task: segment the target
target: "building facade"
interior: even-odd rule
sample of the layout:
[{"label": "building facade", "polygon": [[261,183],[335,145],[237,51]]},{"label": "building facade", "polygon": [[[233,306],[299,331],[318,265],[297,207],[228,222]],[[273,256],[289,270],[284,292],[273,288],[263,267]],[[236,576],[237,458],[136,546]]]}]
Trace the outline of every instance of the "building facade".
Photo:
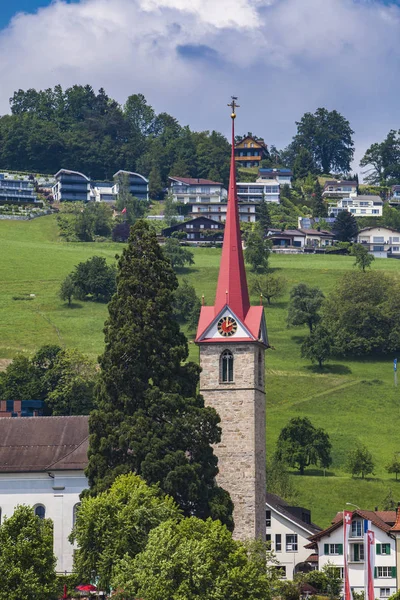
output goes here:
[{"label": "building facade", "polygon": [[221,241],[223,238],[224,224],[213,220],[204,216],[202,216],[197,218],[177,224],[162,230],[162,235],[165,237],[170,237],[175,233],[181,232],[185,236],[181,239],[185,239],[189,242],[198,242],[203,243],[213,241]]},{"label": "building facade", "polygon": [[323,198],[327,198],[336,199],[349,198],[352,196],[356,196],[358,187],[357,181],[353,180],[327,180],[324,185],[322,194]]},{"label": "building facade", "polygon": [[135,172],[120,170],[113,175],[114,183],[112,189],[115,199],[119,192],[121,185],[125,184],[127,187],[130,194],[140,200],[149,200],[149,182],[147,178]]},{"label": "building facade", "polygon": [[265,415],[265,350],[268,344],[263,306],[250,307],[241,240],[235,172],[234,137],[234,121],[235,115],[233,109],[232,124],[232,147],[228,206],[221,261],[215,302],[213,306],[202,306],[196,338],[200,351],[200,390],[206,405],[215,407],[221,419],[221,442],[215,446],[219,471],[217,478],[218,484],[229,492],[234,505],[233,515],[235,524],[234,536],[239,539],[265,539],[266,462]]},{"label": "building facade", "polygon": [[291,181],[293,174],[291,170],[286,168],[260,168],[258,172],[258,177],[257,181],[261,183],[266,183],[272,180],[276,182],[280,185],[287,185],[292,188]]},{"label": "building facade", "polygon": [[364,245],[368,248],[368,251],[378,257],[387,257],[391,255],[395,255],[400,257],[400,234],[398,231],[384,227],[368,227],[359,231],[357,238],[357,242]]},{"label": "building facade", "polygon": [[54,529],[54,553],[57,559],[56,571],[61,574],[72,573],[74,546],[67,540],[72,529],[80,501],[79,497],[82,491],[88,487],[84,471],[88,461],[87,457],[89,434],[87,416],[74,416],[72,417],[44,417],[4,418],[0,419],[0,437],[2,441],[0,448],[0,519],[11,516],[18,504],[30,505],[40,518],[52,518]]},{"label": "building facade", "polygon": [[369,529],[375,533],[375,558],[374,581],[375,598],[380,599],[387,598],[398,590],[396,538],[400,531],[396,533],[396,511],[369,511],[357,510],[352,513],[352,518],[348,549],[343,546],[343,513],[338,513],[331,526],[310,537],[312,543],[307,547],[317,549],[320,571],[325,565],[330,564],[337,567],[343,579],[344,556],[345,552],[348,559],[350,588],[359,593],[364,591],[365,556],[364,547],[364,519],[370,522]]},{"label": "building facade", "polygon": [[266,493],[266,539],[271,545],[271,549],[275,552],[276,558],[279,562],[280,577],[291,580],[297,572],[308,572],[317,568],[318,555],[305,547],[309,542],[309,536],[321,531],[319,527],[311,522],[311,512],[304,507],[290,506],[285,500],[274,494]]},{"label": "building facade", "polygon": [[373,217],[381,217],[383,213],[383,201],[379,196],[373,195],[360,195],[356,196],[353,196],[339,200],[336,204],[329,204],[328,211],[329,216],[335,218],[341,211],[348,211],[356,217],[372,216]]},{"label": "building facade", "polygon": [[0,173],[0,204],[29,204],[38,202],[35,190],[34,182],[28,179],[16,179],[3,173]]},{"label": "building facade", "polygon": [[86,202],[90,201],[90,181],[87,176],[79,172],[64,169],[60,169],[55,175],[56,182],[52,189],[53,198],[55,202],[75,201]]},{"label": "building facade", "polygon": [[170,184],[169,191],[174,201],[193,205],[197,204],[208,205],[212,203],[219,203],[226,200],[227,196],[227,192],[222,183],[216,182],[210,180],[198,178],[176,177],[169,177]]},{"label": "building facade", "polygon": [[280,199],[280,186],[277,180],[272,180],[264,181],[259,178],[254,182],[237,182],[237,189],[239,204],[252,202],[258,204],[264,199],[267,202],[279,203]]},{"label": "building facade", "polygon": [[239,166],[243,168],[258,167],[260,166],[261,160],[269,158],[268,149],[263,139],[247,135],[243,138],[237,143],[236,143],[234,148],[235,160]]}]

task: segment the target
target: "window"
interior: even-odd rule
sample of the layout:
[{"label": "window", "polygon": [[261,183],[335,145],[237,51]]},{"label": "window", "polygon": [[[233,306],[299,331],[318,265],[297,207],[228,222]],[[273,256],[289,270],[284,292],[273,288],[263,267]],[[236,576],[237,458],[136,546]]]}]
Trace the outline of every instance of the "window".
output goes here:
[{"label": "window", "polygon": [[399,252],[400,247],[398,246],[393,246],[392,249],[393,252]]},{"label": "window", "polygon": [[270,510],[266,510],[266,527],[271,527],[271,512]]},{"label": "window", "polygon": [[379,210],[373,209],[372,212],[372,214],[376,214],[375,215],[379,214]]},{"label": "window", "polygon": [[341,544],[324,544],[324,554],[327,555],[342,555],[343,553],[343,545]]},{"label": "window", "polygon": [[373,246],[373,251],[376,252],[384,252],[384,246]]},{"label": "window", "polygon": [[387,578],[396,577],[396,567],[393,567],[388,566],[384,567],[375,567],[376,575],[379,578]]},{"label": "window", "polygon": [[366,212],[366,209],[361,209],[361,214],[366,214],[367,210]]},{"label": "window", "polygon": [[390,555],[390,549],[391,551],[390,544],[391,543],[382,544],[378,544],[377,542],[376,547],[376,554],[379,555]]},{"label": "window", "polygon": [[204,229],[205,225],[204,227],[204,224],[200,224],[200,229]]},{"label": "window", "polygon": [[393,237],[392,242],[393,240],[393,243],[397,242],[397,244],[400,240],[400,238],[398,237]]},{"label": "window", "polygon": [[391,595],[390,592],[391,591],[390,588],[380,588],[380,597],[382,598],[386,598],[390,596]]},{"label": "window", "polygon": [[280,552],[282,549],[281,534],[276,534],[275,537],[275,550],[276,552]]},{"label": "window", "polygon": [[266,534],[266,541],[268,544],[269,549],[271,546],[271,534]]},{"label": "window", "polygon": [[233,355],[228,349],[221,354],[220,363],[221,382],[225,383],[229,383],[234,381],[233,374]]},{"label": "window", "polygon": [[254,143],[250,143],[250,147],[253,148],[254,147]]},{"label": "window", "polygon": [[245,143],[243,144],[244,148],[247,148],[249,146],[247,145],[249,144]]},{"label": "window", "polygon": [[77,515],[79,511],[81,504],[82,503],[78,503],[74,505],[73,510],[73,526],[75,526]]},{"label": "window", "polygon": [[384,236],[374,236],[373,239],[373,243],[384,243]]},{"label": "window", "polygon": [[351,537],[362,537],[362,524],[361,520],[353,520],[351,526]]},{"label": "window", "polygon": [[286,534],[286,551],[290,551],[297,552],[298,549],[297,534]]},{"label": "window", "polygon": [[193,224],[187,224],[186,227],[186,229],[193,229],[194,225],[193,227]]},{"label": "window", "polygon": [[354,562],[359,562],[364,561],[364,544],[355,544],[351,546],[350,556],[350,560]]},{"label": "window", "polygon": [[42,505],[37,505],[34,510],[34,514],[40,518],[40,519],[44,519],[45,517],[45,507]]}]

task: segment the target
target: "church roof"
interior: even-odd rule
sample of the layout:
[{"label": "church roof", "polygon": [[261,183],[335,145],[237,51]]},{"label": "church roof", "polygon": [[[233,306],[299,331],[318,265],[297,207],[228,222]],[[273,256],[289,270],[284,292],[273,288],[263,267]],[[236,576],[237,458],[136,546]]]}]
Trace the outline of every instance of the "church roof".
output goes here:
[{"label": "church roof", "polygon": [[52,470],[83,470],[87,465],[88,461],[87,457],[89,437],[88,416],[61,416],[57,417],[38,417],[4,418],[0,419],[0,473],[13,472],[36,472]]}]

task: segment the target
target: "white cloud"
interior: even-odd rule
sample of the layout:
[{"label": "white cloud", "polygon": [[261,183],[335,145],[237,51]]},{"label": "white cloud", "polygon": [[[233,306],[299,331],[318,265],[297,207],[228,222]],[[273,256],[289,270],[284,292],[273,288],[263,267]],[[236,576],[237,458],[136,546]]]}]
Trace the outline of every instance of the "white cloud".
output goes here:
[{"label": "white cloud", "polygon": [[372,141],[381,139],[389,129],[399,127],[397,103],[400,83],[398,79],[400,10],[395,4],[388,6],[369,0],[82,0],[74,5],[58,1],[32,15],[18,14],[0,34],[0,112],[8,111],[8,99],[17,88],[45,88],[61,83],[64,87],[77,83],[91,83],[95,88],[104,87],[109,94],[122,102],[132,93],[142,92],[157,111],[166,110],[191,127],[228,130],[229,125],[225,105],[231,94],[239,95],[241,107],[238,122],[239,131],[252,130],[278,146],[286,145],[295,131],[294,123],[306,111],[314,111],[319,105],[337,109],[349,119],[356,133],[358,158]]}]

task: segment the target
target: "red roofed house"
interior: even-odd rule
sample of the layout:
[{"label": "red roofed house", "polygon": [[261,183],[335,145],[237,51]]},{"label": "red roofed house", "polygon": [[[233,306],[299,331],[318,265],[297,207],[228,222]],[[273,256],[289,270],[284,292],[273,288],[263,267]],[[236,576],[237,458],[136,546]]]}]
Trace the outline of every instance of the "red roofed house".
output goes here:
[{"label": "red roofed house", "polygon": [[399,589],[399,581],[397,560],[396,556],[400,549],[400,511],[372,511],[359,509],[352,512],[352,518],[348,549],[343,547],[343,512],[338,513],[333,521],[331,526],[309,537],[311,543],[306,547],[318,552],[320,571],[328,562],[338,567],[343,579],[344,555],[346,551],[348,558],[350,587],[357,592],[364,592],[364,520],[370,521],[369,529],[375,533],[375,558],[374,581],[375,598],[382,599],[388,598]]},{"label": "red roofed house", "polygon": [[219,468],[218,483],[230,493],[234,506],[235,536],[240,539],[260,538],[265,540],[265,503],[266,499],[265,462],[265,351],[268,346],[267,332],[263,306],[250,306],[239,223],[239,215],[235,173],[234,130],[235,106],[232,102],[232,150],[227,212],[222,253],[215,301],[213,305],[202,306],[196,337],[200,350],[200,390],[207,405],[213,406],[221,417],[222,439],[215,447]]},{"label": "red roofed house", "polygon": [[0,419],[0,522],[5,516],[10,517],[17,505],[22,504],[32,506],[36,515],[42,518],[51,518],[54,526],[54,553],[57,559],[56,572],[63,574],[72,572],[74,547],[68,540],[80,501],[79,495],[88,486],[84,471],[88,462],[87,456],[89,435],[88,424],[88,416],[66,416],[62,417],[42,417],[4,418]]}]

